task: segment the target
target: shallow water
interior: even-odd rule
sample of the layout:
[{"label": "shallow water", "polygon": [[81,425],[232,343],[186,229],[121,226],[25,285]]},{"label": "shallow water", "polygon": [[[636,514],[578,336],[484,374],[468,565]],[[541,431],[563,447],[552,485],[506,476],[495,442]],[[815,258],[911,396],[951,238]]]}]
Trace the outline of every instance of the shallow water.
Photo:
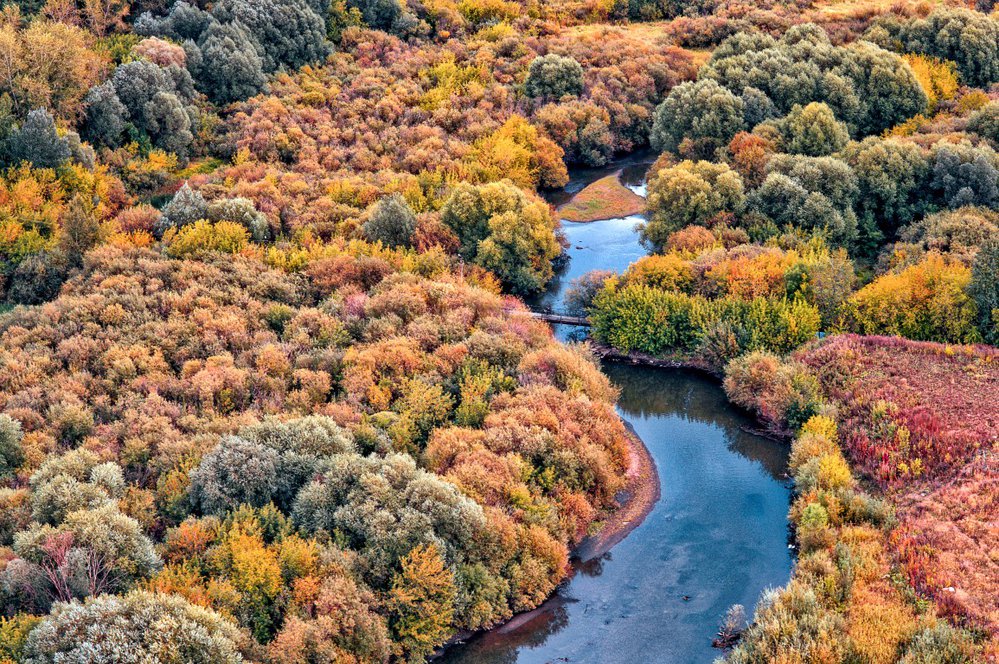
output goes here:
[{"label": "shallow water", "polygon": [[499,628],[449,650],[441,661],[450,664],[492,664],[561,662],[602,664],[658,662],[710,662],[721,653],[710,645],[722,617],[730,605],[743,604],[750,611],[764,589],[787,583],[792,565],[787,536],[787,512],[791,495],[785,475],[787,446],[746,432],[753,423],[730,405],[716,382],[693,373],[610,364],[604,369],[621,391],[618,411],[647,445],[658,467],[662,497],[642,524],[601,558],[577,563],[575,576],[564,584],[531,620],[514,628]]},{"label": "shallow water", "polygon": [[[581,223],[562,221],[562,229],[569,243],[566,253],[568,260],[557,269],[555,277],[544,292],[525,300],[532,309],[546,312],[565,313],[564,294],[573,279],[593,270],[623,271],[632,263],[648,253],[640,244],[637,226],[645,220],[641,214],[627,217]],[[573,170],[569,183],[564,190],[547,193],[547,200],[557,207],[566,202],[587,185],[605,176],[620,172],[620,181],[639,196],[646,196],[645,175],[654,158],[647,153],[639,153],[602,168]]]},{"label": "shallow water", "polygon": [[532,309],[549,312],[565,313],[564,295],[572,280],[590,271],[597,270],[623,271],[633,262],[646,255],[646,251],[640,244],[636,226],[643,221],[642,216],[635,216],[584,223],[563,222],[563,231],[570,244],[567,252],[569,259],[557,272],[547,291],[526,301]]},{"label": "shallow water", "polygon": [[[449,664],[527,664],[557,662],[580,664],[625,664],[710,662],[721,653],[710,646],[724,613],[733,604],[743,604],[749,613],[765,588],[786,584],[794,561],[788,547],[787,512],[790,501],[786,446],[746,432],[754,423],[730,405],[718,383],[695,373],[609,364],[604,371],[621,390],[618,411],[644,441],[658,467],[662,496],[644,522],[608,553],[593,560],[575,561],[575,574],[528,620],[514,627],[501,627],[448,650],[439,661]],[[645,254],[635,229],[642,216],[587,223],[564,223],[569,259],[546,292],[527,303],[537,310],[564,312],[564,293],[571,280],[593,269],[620,271]],[[622,182],[644,196],[644,175],[650,160],[647,156],[607,167],[575,172],[567,190],[573,194],[590,182],[622,169]],[[554,332],[564,341],[583,337],[584,329],[558,325]],[[549,198],[556,205],[571,196]]]}]

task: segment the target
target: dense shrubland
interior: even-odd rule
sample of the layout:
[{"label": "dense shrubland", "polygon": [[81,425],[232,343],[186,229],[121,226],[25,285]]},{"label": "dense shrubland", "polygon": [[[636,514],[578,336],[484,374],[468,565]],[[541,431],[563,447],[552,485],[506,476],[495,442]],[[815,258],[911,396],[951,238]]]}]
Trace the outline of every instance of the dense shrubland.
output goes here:
[{"label": "dense shrubland", "polygon": [[[993,509],[995,421],[979,414],[996,412],[996,350],[985,346],[954,346],[845,335],[803,348],[786,361],[767,353],[748,354],[729,365],[724,387],[735,402],[755,411],[777,430],[797,433],[790,462],[799,495],[791,510],[802,555],[790,586],[763,599],[756,623],[730,658],[734,661],[759,661],[795,651],[862,653],[871,661],[975,661],[995,650],[995,581],[986,559],[995,542],[986,524]],[[876,500],[860,490],[840,449],[854,469],[886,498]],[[948,618],[968,630],[955,630],[938,618]],[[830,630],[816,630],[816,623],[829,625]]]},{"label": "dense shrubland", "polygon": [[[319,259],[301,276],[268,269],[253,257],[175,261],[146,250],[106,247],[89,254],[83,274],[66,285],[62,296],[49,304],[10,313],[4,323],[3,448],[5,473],[14,486],[5,490],[3,600],[7,612],[54,612],[28,640],[25,652],[48,656],[78,645],[61,633],[63,622],[83,630],[88,613],[127,611],[140,634],[145,605],[169,602],[162,593],[181,595],[191,606],[173,601],[179,620],[231,620],[268,646],[275,661],[312,647],[337,648],[375,662],[394,654],[416,657],[425,655],[457,630],[484,628],[543,601],[566,571],[568,550],[598,515],[613,506],[627,456],[622,427],[609,404],[615,392],[584,352],[556,346],[547,330],[500,297],[443,275],[432,281],[373,258],[342,256]],[[139,589],[158,594],[126,596],[135,605],[58,603]],[[227,626],[212,640],[233,649],[234,627]],[[355,621],[357,633],[336,635],[343,620]],[[330,622],[328,602],[341,606],[341,617]],[[324,634],[329,643],[317,647],[311,635]]]},{"label": "dense shrubland", "polygon": [[0,662],[178,658],[193,661],[420,661],[459,630],[485,629],[539,604],[567,573],[569,551],[613,508],[629,460],[624,430],[612,407],[615,392],[585,349],[563,347],[508,294],[538,293],[553,278],[565,245],[558,218],[539,193],[565,186],[570,166],[606,166],[616,155],[650,147],[663,152],[650,172],[643,241],[652,253],[621,274],[588,274],[568,296],[605,344],[725,372],[728,393],[783,435],[796,435],[791,468],[799,493],[791,512],[802,556],[790,586],[766,596],[733,661],[967,661],[995,631],[994,536],[986,527],[994,478],[995,353],[985,346],[945,346],[848,335],[809,345],[816,334],[852,332],[958,344],[999,341],[999,73],[999,19],[984,10],[911,5],[835,10],[824,3],[510,1],[129,0],[6,2],[0,24],[0,293],[13,309],[0,324]]}]

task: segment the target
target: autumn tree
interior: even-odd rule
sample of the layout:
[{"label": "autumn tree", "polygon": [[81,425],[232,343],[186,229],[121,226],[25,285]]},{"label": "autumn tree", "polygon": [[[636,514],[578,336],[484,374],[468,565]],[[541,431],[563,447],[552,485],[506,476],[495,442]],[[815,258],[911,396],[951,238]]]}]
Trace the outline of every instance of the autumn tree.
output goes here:
[{"label": "autumn tree", "polygon": [[591,103],[574,100],[569,102],[546,104],[534,116],[533,121],[541,126],[547,135],[565,151],[565,159],[567,163],[581,163],[591,166],[602,166],[610,160],[615,150],[615,139],[610,127],[611,119],[607,111]]},{"label": "autumn tree", "polygon": [[81,197],[77,196],[73,200],[62,220],[61,228],[58,237],[58,247],[65,259],[71,267],[77,268],[82,267],[84,254],[100,242],[102,235],[102,230],[99,222],[93,210]]},{"label": "autumn tree", "polygon": [[401,569],[394,575],[388,598],[391,628],[408,661],[420,661],[448,639],[453,632],[455,586],[453,577],[436,546],[431,544],[415,547],[400,562]]},{"label": "autumn tree", "polygon": [[972,343],[980,340],[976,323],[977,305],[968,292],[972,277],[971,270],[960,263],[949,261],[937,254],[930,254],[921,262],[896,273],[889,273],[881,276],[853,295],[846,303],[850,329],[862,334],[895,335],[915,340],[960,343]]},{"label": "autumn tree", "polygon": [[52,109],[62,121],[75,122],[80,116],[83,109],[83,99],[89,89],[101,79],[105,68],[105,59],[92,49],[92,38],[85,30],[65,23],[38,18],[22,28],[15,22],[4,22],[0,29],[0,59],[6,64],[0,76],[0,91],[9,94],[14,103],[15,115],[24,118],[32,109],[43,108]]},{"label": "autumn tree", "polygon": [[125,27],[125,19],[131,8],[129,0],[83,0],[81,14],[87,26],[101,38],[111,31],[118,31]]}]

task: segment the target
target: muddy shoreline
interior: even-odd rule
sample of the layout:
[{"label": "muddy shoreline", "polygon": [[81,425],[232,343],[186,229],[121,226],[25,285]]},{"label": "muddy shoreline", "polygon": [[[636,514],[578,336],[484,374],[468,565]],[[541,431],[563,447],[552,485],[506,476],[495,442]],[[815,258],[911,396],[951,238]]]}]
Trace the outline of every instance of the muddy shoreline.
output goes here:
[{"label": "muddy shoreline", "polygon": [[691,370],[703,373],[719,381],[724,377],[721,373],[711,368],[702,361],[694,359],[672,358],[664,358],[636,351],[626,352],[588,338],[586,341],[597,357],[601,360],[638,366],[643,366],[666,369],[680,369]]}]

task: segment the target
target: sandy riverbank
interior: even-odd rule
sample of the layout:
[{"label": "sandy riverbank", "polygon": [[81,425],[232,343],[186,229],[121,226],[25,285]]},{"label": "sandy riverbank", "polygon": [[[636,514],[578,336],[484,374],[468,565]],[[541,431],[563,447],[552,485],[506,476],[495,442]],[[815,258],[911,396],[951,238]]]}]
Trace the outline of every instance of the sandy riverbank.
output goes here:
[{"label": "sandy riverbank", "polygon": [[641,524],[660,498],[660,486],[658,472],[651,454],[643,442],[630,426],[626,424],[629,442],[629,465],[626,472],[627,486],[621,493],[619,499],[621,506],[607,517],[599,531],[579,544],[574,551],[574,557],[584,562],[604,554]]}]

